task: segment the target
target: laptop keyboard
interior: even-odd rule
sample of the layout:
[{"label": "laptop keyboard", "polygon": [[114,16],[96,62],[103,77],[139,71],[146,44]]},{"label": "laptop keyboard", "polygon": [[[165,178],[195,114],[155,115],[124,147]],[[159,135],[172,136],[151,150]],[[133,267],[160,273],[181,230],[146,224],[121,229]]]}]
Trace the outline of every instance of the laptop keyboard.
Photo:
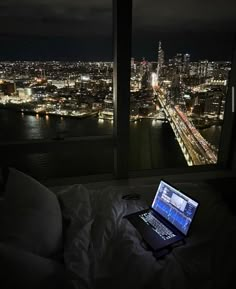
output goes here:
[{"label": "laptop keyboard", "polygon": [[174,233],[163,224],[149,212],[150,213],[145,213],[139,216],[154,229],[163,240],[167,240],[172,238],[176,236]]}]

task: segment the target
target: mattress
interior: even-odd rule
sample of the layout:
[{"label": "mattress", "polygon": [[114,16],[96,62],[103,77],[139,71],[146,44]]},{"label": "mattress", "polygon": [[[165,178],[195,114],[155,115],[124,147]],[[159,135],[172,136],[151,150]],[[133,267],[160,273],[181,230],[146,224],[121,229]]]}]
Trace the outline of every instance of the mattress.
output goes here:
[{"label": "mattress", "polygon": [[[155,186],[130,187],[126,186],[115,187],[111,186],[99,189],[93,189],[81,184],[70,186],[59,192],[58,197],[60,201],[63,215],[65,237],[64,258],[72,288],[163,288],[168,289],[193,288],[231,288],[232,279],[236,272],[234,264],[236,248],[236,221],[226,204],[222,201],[221,195],[211,190],[208,186],[190,183],[175,184],[200,203],[192,228],[191,233],[187,238],[184,245],[175,248],[163,258],[157,259],[137,231],[123,216],[147,208],[155,194]],[[128,200],[121,197],[131,192],[137,192],[141,195],[139,200]]]}]

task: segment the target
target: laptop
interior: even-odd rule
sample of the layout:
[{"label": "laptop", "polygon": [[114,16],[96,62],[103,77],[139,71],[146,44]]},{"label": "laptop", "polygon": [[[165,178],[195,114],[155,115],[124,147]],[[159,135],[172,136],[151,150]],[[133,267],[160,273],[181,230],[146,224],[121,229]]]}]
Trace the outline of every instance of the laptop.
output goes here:
[{"label": "laptop", "polygon": [[189,197],[174,187],[163,180],[161,180],[154,199],[151,208],[141,211],[125,216],[139,232],[148,245],[155,251],[169,247],[173,244],[185,239],[188,234],[190,226],[194,218],[199,203]]}]

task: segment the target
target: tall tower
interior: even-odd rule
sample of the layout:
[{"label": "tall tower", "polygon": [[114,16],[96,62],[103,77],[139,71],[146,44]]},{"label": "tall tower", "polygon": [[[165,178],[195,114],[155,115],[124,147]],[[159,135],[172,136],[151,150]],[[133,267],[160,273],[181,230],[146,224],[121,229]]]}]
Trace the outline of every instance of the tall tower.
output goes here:
[{"label": "tall tower", "polygon": [[157,82],[159,82],[160,77],[162,69],[164,62],[164,52],[162,48],[162,44],[161,41],[159,41],[158,52],[157,70]]},{"label": "tall tower", "polygon": [[190,54],[184,54],[184,57],[183,62],[184,60],[183,67],[183,72],[187,75],[189,75],[190,69]]},{"label": "tall tower", "polygon": [[178,74],[181,74],[183,71],[183,57],[182,53],[177,53],[174,59],[174,64],[176,68]]},{"label": "tall tower", "polygon": [[132,56],[131,61],[131,68],[133,71],[134,68],[135,60]]},{"label": "tall tower", "polygon": [[205,61],[199,61],[198,66],[198,73],[199,77],[207,77],[208,71],[208,60],[203,60]]}]

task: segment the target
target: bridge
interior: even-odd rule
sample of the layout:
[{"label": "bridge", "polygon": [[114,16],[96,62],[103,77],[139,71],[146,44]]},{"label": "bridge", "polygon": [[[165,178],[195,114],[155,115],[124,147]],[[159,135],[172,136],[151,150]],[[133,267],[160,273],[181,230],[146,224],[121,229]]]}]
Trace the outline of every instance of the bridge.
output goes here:
[{"label": "bridge", "polygon": [[185,158],[189,166],[196,165],[217,164],[217,152],[216,148],[206,141],[191,122],[189,120],[185,113],[182,111],[178,105],[174,105],[167,104],[164,94],[159,90],[156,94],[158,95],[158,99],[175,134],[177,140],[179,144]]}]

